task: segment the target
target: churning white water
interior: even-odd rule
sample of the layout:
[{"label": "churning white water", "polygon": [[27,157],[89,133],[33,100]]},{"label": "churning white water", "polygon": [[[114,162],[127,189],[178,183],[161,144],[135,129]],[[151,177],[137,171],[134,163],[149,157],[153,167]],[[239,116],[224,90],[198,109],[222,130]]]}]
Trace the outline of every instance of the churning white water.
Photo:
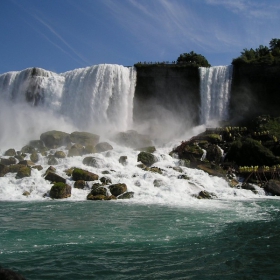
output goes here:
[{"label": "churning white water", "polygon": [[206,67],[199,67],[200,79],[200,89],[201,105],[200,120],[201,124],[208,124],[213,121],[226,120],[228,117],[228,109],[230,94],[232,75],[233,65],[227,66],[218,66],[206,68]]},{"label": "churning white water", "polygon": [[[106,133],[116,131],[124,131],[132,127],[133,113],[133,102],[136,80],[136,71],[134,67],[126,67],[119,65],[102,64],[58,74],[38,68],[31,68],[17,72],[10,72],[0,75],[0,128],[5,131],[0,137],[0,145],[2,149],[9,140],[15,145],[19,142],[38,138],[41,133],[51,129],[62,130],[69,132],[76,130],[82,130]],[[32,105],[36,105],[31,109],[27,102]]]}]

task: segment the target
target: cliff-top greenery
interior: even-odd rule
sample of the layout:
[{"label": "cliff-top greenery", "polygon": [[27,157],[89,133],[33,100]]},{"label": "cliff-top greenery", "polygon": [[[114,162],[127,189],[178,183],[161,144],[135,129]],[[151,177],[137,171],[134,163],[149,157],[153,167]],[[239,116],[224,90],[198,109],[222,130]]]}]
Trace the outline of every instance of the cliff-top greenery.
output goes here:
[{"label": "cliff-top greenery", "polygon": [[176,61],[168,62],[170,61],[156,62],[149,62],[143,61],[145,62],[139,62],[133,65],[136,67],[149,66],[154,66],[158,65],[162,66],[165,65],[176,67],[180,66],[181,67],[186,67],[184,66],[191,67],[211,67],[207,60],[203,55],[195,53],[196,52],[191,51],[190,53],[184,53],[179,56]]},{"label": "cliff-top greenery", "polygon": [[234,65],[247,64],[266,64],[270,65],[275,64],[280,64],[280,39],[273,38],[269,43],[269,47],[261,45],[257,48],[255,50],[251,48],[252,49],[246,49],[248,48],[243,49],[240,56],[234,59],[233,58],[232,64]]}]

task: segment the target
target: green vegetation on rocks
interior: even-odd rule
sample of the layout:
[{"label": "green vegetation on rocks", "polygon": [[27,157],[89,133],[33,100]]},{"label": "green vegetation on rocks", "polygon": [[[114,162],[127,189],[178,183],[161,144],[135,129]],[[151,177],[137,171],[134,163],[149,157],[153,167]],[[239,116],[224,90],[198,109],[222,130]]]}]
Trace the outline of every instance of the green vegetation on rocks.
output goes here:
[{"label": "green vegetation on rocks", "polygon": [[156,162],[158,161],[156,157],[156,156],[153,155],[153,154],[145,152],[140,152],[138,155],[137,160],[138,162],[142,162],[144,165],[148,166],[148,167],[152,165]]},{"label": "green vegetation on rocks", "polygon": [[75,168],[72,173],[72,176],[73,180],[77,181],[80,180],[89,181],[93,181],[98,180],[99,176],[98,175],[93,173],[79,168]]},{"label": "green vegetation on rocks", "polygon": [[61,199],[66,198],[71,196],[71,186],[67,185],[66,183],[58,182],[53,185],[50,191],[50,197],[54,199]]}]

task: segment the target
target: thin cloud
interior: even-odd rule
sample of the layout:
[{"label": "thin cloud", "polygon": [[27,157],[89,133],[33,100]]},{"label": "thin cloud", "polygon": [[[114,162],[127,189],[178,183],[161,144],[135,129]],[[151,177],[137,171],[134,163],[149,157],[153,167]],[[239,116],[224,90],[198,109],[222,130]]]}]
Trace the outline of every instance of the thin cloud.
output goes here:
[{"label": "thin cloud", "polygon": [[206,0],[206,3],[210,5],[222,6],[228,10],[234,13],[242,13],[243,16],[251,18],[262,19],[269,19],[272,17],[276,18],[275,17],[279,16],[280,7],[279,0],[278,2],[271,0],[273,1],[265,1],[265,3],[257,1],[241,0],[234,0],[236,1],[228,0]]},{"label": "thin cloud", "polygon": [[77,56],[85,63],[88,65],[91,64],[83,58],[69,43],[67,43],[65,39],[63,39],[61,35],[56,31],[47,23],[41,19],[39,18],[35,15],[33,15],[34,18],[42,24],[54,35],[62,42]]}]

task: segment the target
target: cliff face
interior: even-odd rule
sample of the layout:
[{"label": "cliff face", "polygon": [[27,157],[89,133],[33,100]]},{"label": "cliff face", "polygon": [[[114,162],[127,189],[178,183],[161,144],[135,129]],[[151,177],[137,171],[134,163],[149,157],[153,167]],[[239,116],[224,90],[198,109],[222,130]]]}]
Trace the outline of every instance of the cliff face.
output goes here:
[{"label": "cliff face", "polygon": [[263,114],[267,114],[280,116],[280,65],[270,65],[250,64],[248,65],[240,65],[234,66],[232,84],[230,104],[230,119],[237,121],[247,118],[251,118],[257,115]]},{"label": "cliff face", "polygon": [[134,102],[134,121],[137,123],[142,123],[146,121],[150,123],[164,124],[167,119],[172,119],[180,121],[180,124],[184,119],[186,124],[198,124],[199,120],[200,105],[199,82],[199,73],[197,68],[191,67],[182,67],[171,65],[150,65],[137,67],[137,79]]}]

